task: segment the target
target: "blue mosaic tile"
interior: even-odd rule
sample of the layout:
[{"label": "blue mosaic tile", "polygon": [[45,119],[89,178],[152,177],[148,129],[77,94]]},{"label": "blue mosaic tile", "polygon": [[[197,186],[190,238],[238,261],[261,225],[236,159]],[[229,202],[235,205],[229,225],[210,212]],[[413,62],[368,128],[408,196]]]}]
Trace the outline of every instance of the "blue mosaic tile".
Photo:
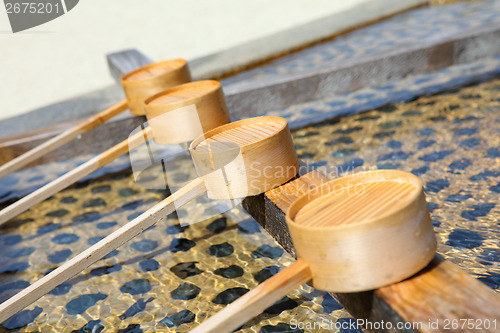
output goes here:
[{"label": "blue mosaic tile", "polygon": [[168,327],[176,327],[183,324],[193,322],[197,316],[188,310],[182,310],[182,311],[169,315],[162,319],[159,323]]},{"label": "blue mosaic tile", "polygon": [[23,327],[32,322],[42,313],[43,309],[39,307],[36,307],[32,310],[24,310],[13,316],[4,322],[3,325],[4,326],[8,329],[15,329]]},{"label": "blue mosaic tile", "polygon": [[65,261],[73,254],[71,250],[69,249],[66,249],[58,251],[52,253],[48,255],[48,258],[51,263],[56,264],[61,263]]},{"label": "blue mosaic tile", "polygon": [[480,246],[483,244],[484,238],[478,233],[474,231],[470,230],[459,229],[455,229],[448,237],[447,245],[459,248],[465,248],[472,249]]},{"label": "blue mosaic tile", "polygon": [[99,301],[106,299],[107,295],[100,293],[94,294],[87,294],[79,296],[66,304],[66,311],[71,315],[83,314],[86,310],[93,306]]},{"label": "blue mosaic tile", "polygon": [[149,260],[145,260],[140,262],[139,264],[141,268],[141,270],[145,272],[150,271],[155,271],[159,269],[160,268],[160,264],[155,259],[151,259]]},{"label": "blue mosaic tile", "polygon": [[151,286],[149,281],[146,279],[142,278],[138,278],[133,280],[126,283],[121,287],[120,286],[120,291],[123,293],[127,293],[133,295],[143,294],[146,293],[151,290]]},{"label": "blue mosaic tile", "polygon": [[279,258],[284,252],[282,248],[280,247],[272,247],[268,245],[262,245],[254,251],[253,251],[251,255],[254,259],[258,258],[265,257],[273,259]]},{"label": "blue mosaic tile", "polygon": [[231,303],[249,291],[250,290],[246,288],[237,287],[233,288],[230,288],[218,294],[212,301],[213,303],[218,304],[226,305]]},{"label": "blue mosaic tile", "polygon": [[179,286],[170,292],[170,294],[173,299],[180,300],[190,300],[196,297],[197,297],[201,290],[200,288],[193,284],[188,282],[182,282]]},{"label": "blue mosaic tile", "polygon": [[121,320],[124,320],[128,318],[132,317],[141,312],[145,310],[147,304],[153,301],[153,297],[146,300],[143,299],[145,298],[141,298],[125,311],[120,317]]},{"label": "blue mosaic tile", "polygon": [[471,206],[472,210],[466,210],[462,211],[461,216],[465,218],[470,220],[477,221],[477,217],[482,217],[488,215],[489,213],[496,205],[495,203],[483,203],[485,204],[475,205]]},{"label": "blue mosaic tile", "polygon": [[158,247],[158,243],[154,241],[146,239],[136,242],[132,243],[131,246],[134,250],[141,252],[148,252],[152,251]]},{"label": "blue mosaic tile", "polygon": [[64,233],[65,234],[61,234],[54,236],[51,241],[57,244],[70,244],[78,241],[79,239],[79,237],[78,236],[74,234]]}]

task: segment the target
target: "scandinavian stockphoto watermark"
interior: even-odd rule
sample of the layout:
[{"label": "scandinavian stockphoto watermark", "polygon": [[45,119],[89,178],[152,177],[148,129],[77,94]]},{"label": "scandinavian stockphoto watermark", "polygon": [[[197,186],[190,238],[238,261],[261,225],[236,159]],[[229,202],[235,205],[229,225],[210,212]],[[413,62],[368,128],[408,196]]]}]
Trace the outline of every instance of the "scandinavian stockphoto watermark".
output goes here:
[{"label": "scandinavian stockphoto watermark", "polygon": [[79,0],[4,0],[5,9],[11,26],[12,32],[14,33],[29,29],[43,24],[53,20],[65,14],[74,8],[78,4]]},{"label": "scandinavian stockphoto watermark", "polygon": [[360,319],[342,318],[336,321],[334,321],[326,318],[320,321],[299,321],[293,318],[290,322],[292,329],[298,329],[305,330],[308,332],[313,332],[321,329],[331,331],[338,330],[342,331],[359,330],[363,328],[370,331],[388,331],[392,330],[403,331],[409,330],[413,331],[420,330],[425,326],[419,322],[398,322],[394,323],[389,321],[379,320],[381,321],[372,321],[364,319]]},{"label": "scandinavian stockphoto watermark", "polygon": [[470,331],[480,331],[492,329],[497,330],[497,319],[469,319],[463,318],[443,319],[435,318],[422,322],[412,322],[400,321],[396,322],[380,320],[381,321],[373,321],[365,319],[342,318],[336,321],[331,320],[326,318],[320,321],[299,321],[294,318],[290,321],[291,329],[300,329],[309,332],[313,332],[321,329],[333,331],[336,330],[344,331],[364,329],[370,331],[429,331],[442,332]]}]

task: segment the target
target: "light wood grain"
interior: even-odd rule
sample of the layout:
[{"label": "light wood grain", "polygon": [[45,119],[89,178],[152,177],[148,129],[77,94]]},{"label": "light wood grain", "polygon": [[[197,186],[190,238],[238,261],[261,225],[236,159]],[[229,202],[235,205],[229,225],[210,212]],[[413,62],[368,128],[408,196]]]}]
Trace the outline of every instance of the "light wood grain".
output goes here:
[{"label": "light wood grain", "polygon": [[[217,127],[226,124],[230,122],[229,113],[225,101],[225,99],[220,82],[207,80],[205,81],[198,81],[184,84],[168,89],[148,98],[145,102],[145,110],[149,125],[152,129],[155,142],[159,144],[173,144],[186,142],[190,142],[204,133]],[[189,106],[194,106],[197,112],[190,112]]]},{"label": "light wood grain", "polygon": [[0,178],[20,169],[39,158],[56,149],[105,122],[111,118],[119,114],[129,108],[126,99],[92,117],[86,120],[82,123],[72,128],[67,130],[38,146],[0,166]]},{"label": "light wood grain", "polygon": [[28,287],[18,293],[0,305],[0,322],[4,321],[72,277],[142,232],[154,224],[161,218],[173,212],[176,208],[180,208],[186,203],[203,194],[206,190],[202,180],[196,179],[172,195],[111,234],[88,249],[82,252],[70,260]]},{"label": "light wood grain", "polygon": [[173,59],[155,63],[142,67],[123,76],[120,81],[124,90],[132,114],[137,115],[145,115],[144,105],[144,101],[149,97],[166,89],[191,81],[191,75],[186,60],[182,59]]},{"label": "light wood grain", "polygon": [[302,259],[297,261],[279,273],[268,279],[255,288],[245,294],[219,312],[202,323],[194,329],[189,332],[193,333],[227,333],[232,332],[252,318],[299,286],[309,281],[312,277],[309,267]]},{"label": "light wood grain", "polygon": [[147,137],[151,134],[151,130],[147,127],[146,129],[132,136],[126,140],[93,158],[53,181],[40,188],[12,204],[0,211],[0,225],[5,223],[16,216],[65,188],[75,183],[75,182],[128,152],[132,148],[136,147],[147,141]]},{"label": "light wood grain", "polygon": [[316,199],[304,206],[295,216],[294,221],[299,224],[310,227],[327,227],[359,223],[376,218],[392,210],[409,199],[407,198],[421,189],[411,184],[392,181],[380,181],[378,182],[369,182],[360,186],[353,185],[345,187],[338,193],[333,192]]},{"label": "light wood grain", "polygon": [[434,257],[437,245],[421,182],[417,177],[410,173],[396,170],[375,170],[357,173],[333,180],[308,192],[291,204],[287,213],[287,222],[297,255],[310,264],[313,275],[313,287],[323,290],[334,292],[356,292],[374,289],[400,281],[413,275],[426,266]]},{"label": "light wood grain", "polygon": [[[207,187],[207,197],[214,199],[223,199],[240,198],[254,195],[264,192],[282,184],[295,176],[298,171],[298,160],[286,120],[279,117],[257,117],[236,122],[219,127],[194,140],[191,144],[190,149],[198,173],[204,180]],[[220,170],[224,172],[214,172]]]}]

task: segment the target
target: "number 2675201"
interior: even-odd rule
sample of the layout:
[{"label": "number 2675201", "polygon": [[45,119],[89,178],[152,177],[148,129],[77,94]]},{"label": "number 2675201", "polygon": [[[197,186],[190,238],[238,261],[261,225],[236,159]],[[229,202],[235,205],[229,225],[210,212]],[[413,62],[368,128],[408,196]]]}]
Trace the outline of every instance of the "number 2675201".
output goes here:
[{"label": "number 2675201", "polygon": [[11,3],[7,2],[5,5],[7,14],[11,14],[28,13],[34,14],[38,13],[41,14],[59,13],[62,9],[59,3],[53,4],[49,2],[48,3],[36,2]]}]

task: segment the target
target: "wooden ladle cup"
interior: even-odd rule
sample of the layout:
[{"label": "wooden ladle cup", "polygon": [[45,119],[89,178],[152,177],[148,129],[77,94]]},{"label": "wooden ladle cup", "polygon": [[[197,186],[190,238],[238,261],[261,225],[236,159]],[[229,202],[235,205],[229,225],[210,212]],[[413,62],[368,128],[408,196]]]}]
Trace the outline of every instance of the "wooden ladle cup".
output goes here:
[{"label": "wooden ladle cup", "polygon": [[190,142],[204,133],[230,122],[229,113],[226,104],[221,84],[217,81],[211,80],[204,80],[184,84],[164,90],[148,98],[144,101],[146,116],[154,138],[155,142],[159,144],[172,144]]},{"label": "wooden ladle cup", "polygon": [[298,259],[294,264],[264,282],[200,325],[190,332],[231,332],[297,287],[310,280],[315,288],[332,292],[356,292],[374,289],[400,281],[413,275],[426,266],[434,256],[436,248],[436,241],[421,182],[417,177],[409,173],[393,170],[375,170],[351,175],[333,180],[312,190],[300,197],[290,206],[286,215],[287,222]]},{"label": "wooden ladle cup", "polygon": [[147,65],[128,73],[123,76],[120,81],[128,102],[129,109],[135,116],[145,115],[144,102],[148,97],[165,90],[191,81],[191,75],[186,60],[182,59],[172,59]]},{"label": "wooden ladle cup", "polygon": [[297,174],[299,166],[298,159],[293,144],[288,125],[284,118],[267,116],[247,119],[228,124],[214,129],[197,138],[191,143],[190,150],[198,175],[202,178],[207,189],[207,196],[212,199],[224,200],[256,195],[278,186],[293,178]]}]

